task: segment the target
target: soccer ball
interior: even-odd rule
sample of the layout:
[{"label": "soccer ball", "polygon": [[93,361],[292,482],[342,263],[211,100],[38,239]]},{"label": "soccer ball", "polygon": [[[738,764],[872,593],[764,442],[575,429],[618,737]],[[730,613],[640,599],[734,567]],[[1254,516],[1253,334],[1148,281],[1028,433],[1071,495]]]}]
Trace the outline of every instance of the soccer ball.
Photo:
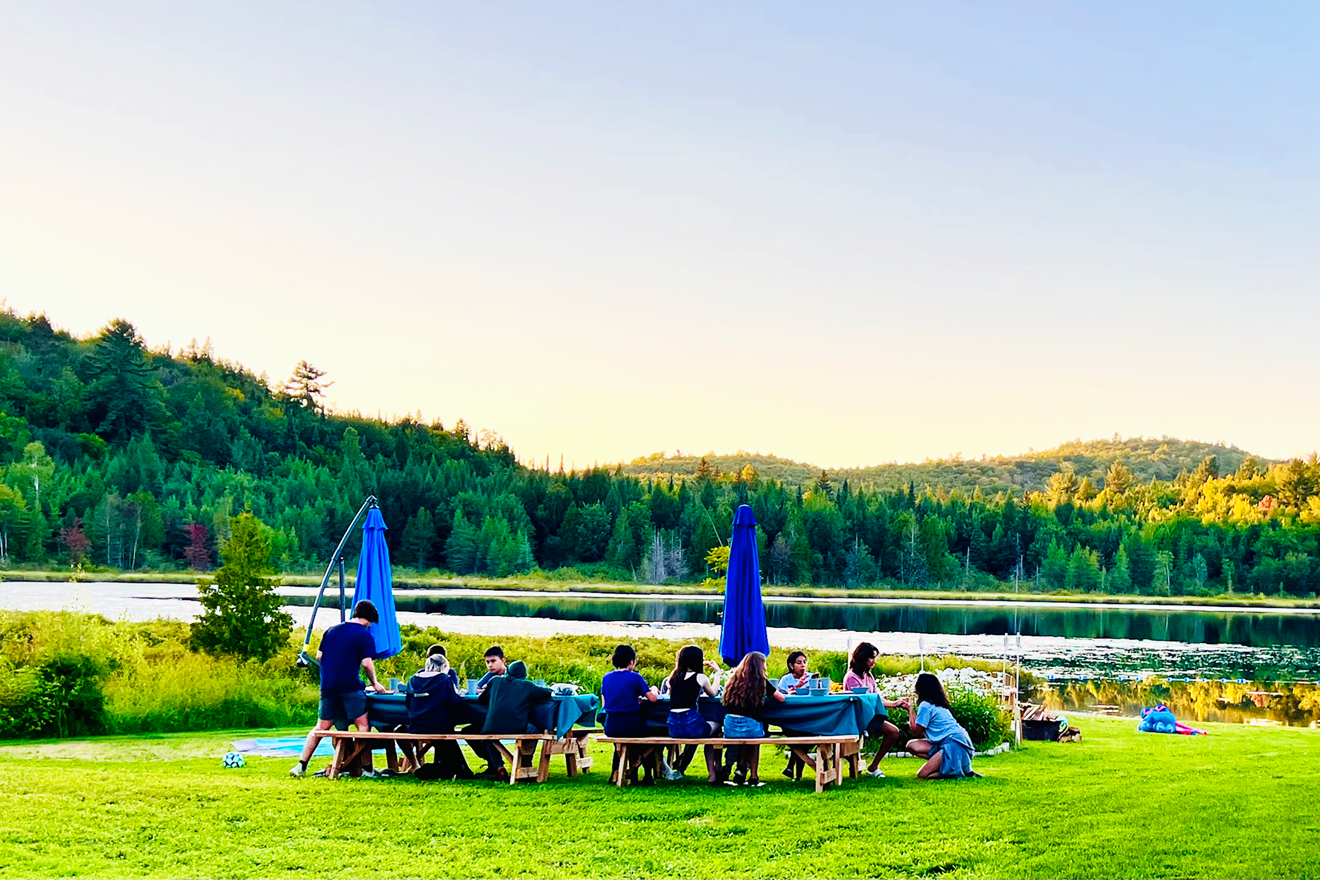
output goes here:
[{"label": "soccer ball", "polygon": [[245,759],[241,753],[231,751],[224,756],[223,761],[223,766],[227,769],[231,769],[242,768],[245,764]]}]

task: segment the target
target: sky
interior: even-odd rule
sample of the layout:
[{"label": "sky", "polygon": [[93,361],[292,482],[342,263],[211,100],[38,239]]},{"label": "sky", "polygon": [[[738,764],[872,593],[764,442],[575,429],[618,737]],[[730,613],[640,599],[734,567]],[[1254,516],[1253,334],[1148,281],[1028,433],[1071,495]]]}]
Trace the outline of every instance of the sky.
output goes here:
[{"label": "sky", "polygon": [[18,313],[40,312],[80,336],[125,316],[153,348],[210,338],[216,354],[282,381],[303,358],[326,371],[335,408],[391,417],[407,413],[494,430],[525,460],[583,466],[660,452],[768,452],[829,467],[1040,450],[1073,438],[1163,435],[1229,443],[1277,459],[1320,448],[1316,327],[1320,325],[1320,6],[1312,3],[614,3],[76,2],[0,3],[0,298]]}]

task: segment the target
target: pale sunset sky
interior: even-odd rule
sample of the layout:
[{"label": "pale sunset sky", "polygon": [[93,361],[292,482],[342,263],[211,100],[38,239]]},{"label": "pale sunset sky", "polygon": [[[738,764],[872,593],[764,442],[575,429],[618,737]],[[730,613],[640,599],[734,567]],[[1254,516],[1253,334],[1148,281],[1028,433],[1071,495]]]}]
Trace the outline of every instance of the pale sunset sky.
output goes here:
[{"label": "pale sunset sky", "polygon": [[1024,450],[1117,433],[1225,441],[1273,458],[1304,454],[1320,446],[1320,59],[1320,3],[654,3],[40,2],[0,4],[0,297],[18,313],[46,312],[55,325],[86,335],[122,315],[155,347],[211,338],[217,355],[282,380],[304,357],[328,372],[335,407],[388,416],[410,413],[497,430],[522,458],[588,466],[663,451],[769,452],[830,467]]}]

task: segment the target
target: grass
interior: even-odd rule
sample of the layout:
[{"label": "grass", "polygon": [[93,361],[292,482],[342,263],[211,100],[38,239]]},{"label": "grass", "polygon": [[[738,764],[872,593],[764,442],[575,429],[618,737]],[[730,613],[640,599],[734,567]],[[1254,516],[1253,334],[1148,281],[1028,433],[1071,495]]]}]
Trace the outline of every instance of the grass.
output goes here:
[{"label": "grass", "polygon": [[[970,591],[950,588],[927,590],[763,585],[763,595],[793,598],[865,598],[961,602],[1006,601],[1054,603],[1058,602],[1144,606],[1194,606],[1236,608],[1281,608],[1303,610],[1320,609],[1320,598],[1302,598],[1280,595],[1226,593],[1213,596],[1163,596],[1054,592]],[[672,595],[677,596],[722,595],[722,587],[697,583],[655,585],[593,579],[589,580],[564,578],[541,572],[503,578],[447,574],[433,569],[424,573],[396,565],[394,583],[396,588],[511,590],[526,590],[549,593],[569,592]],[[124,571],[91,569],[82,572],[78,581],[179,584],[193,582],[199,573],[187,571]],[[0,570],[0,581],[67,582],[72,578],[69,571]],[[288,586],[320,586],[321,574],[285,573],[281,581]]]},{"label": "grass", "polygon": [[907,877],[1315,877],[1320,868],[1313,844],[1320,827],[1320,732],[1214,725],[1211,736],[1194,738],[1135,734],[1132,720],[1084,718],[1082,744],[1026,744],[1020,751],[975,762],[985,779],[920,784],[915,760],[886,760],[887,780],[860,780],[820,796],[780,778],[781,758],[764,753],[764,789],[711,789],[695,781],[619,791],[605,784],[604,756],[597,751],[597,769],[569,781],[558,758],[548,784],[513,788],[493,783],[289,779],[287,759],[251,759],[243,770],[225,771],[218,760],[228,741],[254,732],[0,745],[0,876],[311,876]]}]

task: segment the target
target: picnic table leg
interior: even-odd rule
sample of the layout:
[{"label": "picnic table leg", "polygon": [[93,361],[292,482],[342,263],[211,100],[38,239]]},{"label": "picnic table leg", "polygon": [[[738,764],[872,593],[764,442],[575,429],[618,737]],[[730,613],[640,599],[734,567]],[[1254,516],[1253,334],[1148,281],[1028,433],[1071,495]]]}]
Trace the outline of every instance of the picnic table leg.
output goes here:
[{"label": "picnic table leg", "polygon": [[[543,742],[537,776],[537,782],[543,782],[547,781],[550,765],[552,741],[547,740]],[[533,749],[535,745],[533,742]]]},{"label": "picnic table leg", "polygon": [[398,757],[396,753],[396,741],[391,739],[385,741],[385,749],[388,769],[394,773],[398,773]]},{"label": "picnic table leg", "polygon": [[616,743],[615,745],[617,758],[616,785],[620,788],[624,787],[627,776],[626,768],[627,766],[627,745],[623,743]]},{"label": "picnic table leg", "polygon": [[857,741],[851,742],[844,746],[842,754],[848,765],[850,778],[856,779],[859,774],[859,766],[861,742],[860,737]]}]

